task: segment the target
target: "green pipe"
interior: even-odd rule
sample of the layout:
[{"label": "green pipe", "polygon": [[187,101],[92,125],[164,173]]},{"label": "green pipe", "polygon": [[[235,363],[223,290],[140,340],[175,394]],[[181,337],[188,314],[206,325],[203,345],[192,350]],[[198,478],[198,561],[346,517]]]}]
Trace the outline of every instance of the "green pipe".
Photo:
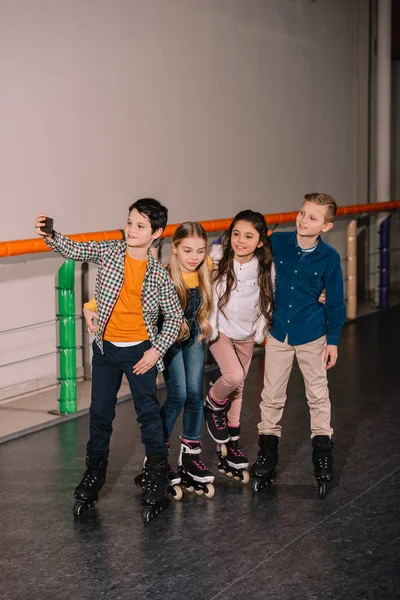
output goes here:
[{"label": "green pipe", "polygon": [[58,312],[57,316],[59,320],[59,346],[57,346],[59,353],[59,375],[58,379],[60,383],[59,389],[60,393],[58,401],[60,413],[75,413],[77,409],[76,403],[77,399],[76,366],[76,342],[75,319],[75,294],[74,290],[75,270],[75,262],[71,260],[66,260],[60,268],[58,272],[58,284],[56,288],[58,292]]}]

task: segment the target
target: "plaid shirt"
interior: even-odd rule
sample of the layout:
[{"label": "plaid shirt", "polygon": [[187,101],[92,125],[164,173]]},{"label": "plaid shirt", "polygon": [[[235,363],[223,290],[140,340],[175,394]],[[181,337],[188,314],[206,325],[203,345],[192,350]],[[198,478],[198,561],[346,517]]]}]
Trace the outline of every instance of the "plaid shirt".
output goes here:
[{"label": "plaid shirt", "polygon": [[[127,246],[125,240],[113,240],[96,242],[92,241],[86,243],[76,242],[54,231],[54,238],[44,238],[47,245],[65,258],[77,261],[90,262],[98,265],[98,270],[95,288],[95,298],[97,303],[99,319],[99,329],[95,334],[95,340],[103,354],[103,336],[105,328],[121,290],[124,279],[124,265]],[[148,252],[148,262],[141,293],[141,299],[144,321],[152,347],[161,355],[156,365],[159,371],[163,370],[164,366],[162,358],[170,346],[176,341],[183,318],[183,311],[173,284],[163,266]],[[158,332],[157,324],[160,308],[164,317],[162,329]]]}]

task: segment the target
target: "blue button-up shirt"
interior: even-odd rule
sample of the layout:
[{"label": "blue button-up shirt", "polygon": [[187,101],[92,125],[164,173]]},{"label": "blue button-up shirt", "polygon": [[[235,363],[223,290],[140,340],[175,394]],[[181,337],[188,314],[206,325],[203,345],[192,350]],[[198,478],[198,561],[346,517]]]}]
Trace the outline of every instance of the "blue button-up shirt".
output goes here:
[{"label": "blue button-up shirt", "polygon": [[[327,335],[327,344],[337,345],[341,329],[344,323],[346,315],[344,300],[343,279],[339,253],[319,238],[317,246],[313,252],[304,255],[298,245],[296,232],[276,232],[270,236],[276,272],[275,304],[273,316],[273,325],[270,333],[277,340],[283,342],[287,335],[289,345],[301,345]],[[323,289],[326,294],[326,305],[317,301]]]}]

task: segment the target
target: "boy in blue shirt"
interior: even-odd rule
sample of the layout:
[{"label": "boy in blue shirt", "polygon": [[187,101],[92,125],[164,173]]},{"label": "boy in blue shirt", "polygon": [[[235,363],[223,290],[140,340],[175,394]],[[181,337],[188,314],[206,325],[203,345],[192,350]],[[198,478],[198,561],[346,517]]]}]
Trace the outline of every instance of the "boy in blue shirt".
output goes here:
[{"label": "boy in blue shirt", "polygon": [[[259,435],[259,449],[257,462],[250,468],[254,492],[274,479],[278,458],[278,447],[281,430],[280,424],[287,396],[286,392],[295,354],[303,376],[310,413],[311,434],[315,475],[318,482],[321,498],[326,494],[326,482],[332,480],[332,446],[331,409],[326,371],[336,364],[338,353],[337,348],[340,332],[345,320],[343,280],[339,253],[321,240],[321,234],[332,229],[337,207],[335,200],[328,194],[313,193],[305,196],[303,205],[297,216],[295,232],[276,232],[270,236],[276,270],[275,302],[272,327],[267,338],[265,357],[264,387],[262,392],[261,411],[261,421],[258,425]],[[325,305],[318,300],[324,289],[326,296]]]}]

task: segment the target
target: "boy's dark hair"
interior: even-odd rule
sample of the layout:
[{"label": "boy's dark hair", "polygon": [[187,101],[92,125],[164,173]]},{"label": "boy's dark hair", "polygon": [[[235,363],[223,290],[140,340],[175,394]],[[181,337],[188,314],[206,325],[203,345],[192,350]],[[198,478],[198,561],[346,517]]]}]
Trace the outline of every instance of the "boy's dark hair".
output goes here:
[{"label": "boy's dark hair", "polygon": [[150,221],[153,234],[160,227],[163,231],[167,225],[168,215],[168,209],[157,200],[152,198],[140,198],[129,207],[129,214],[134,208],[142,215],[147,216]]},{"label": "boy's dark hair", "polygon": [[329,223],[333,222],[336,215],[337,209],[337,205],[335,199],[331,195],[324,193],[309,193],[304,196],[304,201],[308,201],[316,204],[321,205],[326,207],[325,220],[328,224]]}]

